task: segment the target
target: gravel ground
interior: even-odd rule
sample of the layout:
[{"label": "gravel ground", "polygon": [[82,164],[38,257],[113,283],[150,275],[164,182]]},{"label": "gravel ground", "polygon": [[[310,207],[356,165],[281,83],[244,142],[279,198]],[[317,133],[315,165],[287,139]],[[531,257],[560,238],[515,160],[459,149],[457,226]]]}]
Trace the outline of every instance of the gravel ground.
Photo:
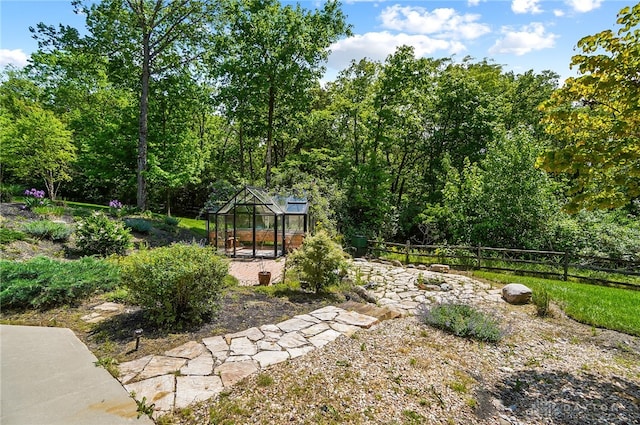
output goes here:
[{"label": "gravel ground", "polygon": [[591,328],[563,317],[541,319],[536,317],[532,306],[514,307],[505,305],[501,311],[493,311],[501,318],[508,333],[504,340],[495,345],[466,340],[423,325],[414,317],[386,321],[372,329],[360,331],[350,338],[342,338],[302,357],[273,367],[265,373],[245,379],[229,393],[161,419],[157,423],[195,424],[209,423],[216,424],[494,424],[640,424],[640,342],[637,338],[615,332]]}]

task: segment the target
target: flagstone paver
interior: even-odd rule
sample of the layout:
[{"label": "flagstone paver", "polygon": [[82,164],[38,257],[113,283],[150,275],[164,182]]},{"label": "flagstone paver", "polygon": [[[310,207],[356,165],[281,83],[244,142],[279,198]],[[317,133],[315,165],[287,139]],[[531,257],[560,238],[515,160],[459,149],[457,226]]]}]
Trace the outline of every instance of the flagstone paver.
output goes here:
[{"label": "flagstone paver", "polygon": [[[328,344],[343,336],[350,336],[360,329],[370,328],[382,320],[416,313],[421,304],[450,301],[478,302],[489,303],[502,302],[500,291],[492,289],[489,285],[463,276],[434,272],[415,267],[402,268],[380,263],[355,260],[352,272],[354,279],[357,274],[363,280],[370,295],[377,300],[378,307],[345,309],[329,306],[274,324],[267,324],[230,334],[205,338],[200,342],[192,341],[165,352],[163,356],[148,356],[119,365],[121,382],[127,390],[135,392],[135,398],[140,401],[145,396],[147,405],[154,404],[155,416],[213,397],[239,381],[270,366],[299,357]],[[353,310],[370,311],[371,315]]]}]

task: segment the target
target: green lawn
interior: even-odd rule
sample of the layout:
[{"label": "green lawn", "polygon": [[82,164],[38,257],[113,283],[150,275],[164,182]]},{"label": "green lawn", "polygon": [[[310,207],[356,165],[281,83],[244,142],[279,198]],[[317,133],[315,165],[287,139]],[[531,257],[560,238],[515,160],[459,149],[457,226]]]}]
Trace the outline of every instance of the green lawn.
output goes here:
[{"label": "green lawn", "polygon": [[480,271],[476,271],[472,274],[477,277],[501,283],[521,283],[531,288],[534,292],[541,287],[546,288],[553,301],[561,307],[567,315],[580,322],[597,327],[615,330],[634,335],[640,336],[640,291],[627,289],[553,280],[531,277],[517,276],[509,274]]}]

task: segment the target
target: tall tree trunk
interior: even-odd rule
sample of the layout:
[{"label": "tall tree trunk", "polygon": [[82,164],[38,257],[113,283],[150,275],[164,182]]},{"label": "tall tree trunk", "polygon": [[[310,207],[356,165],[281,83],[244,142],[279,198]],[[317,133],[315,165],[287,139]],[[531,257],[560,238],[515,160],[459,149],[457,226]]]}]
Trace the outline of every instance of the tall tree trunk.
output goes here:
[{"label": "tall tree trunk", "polygon": [[150,35],[146,32],[143,37],[143,58],[141,84],[140,113],[139,116],[139,136],[138,147],[137,170],[137,207],[142,211],[146,210],[147,204],[147,183],[146,179],[147,163],[148,143],[147,139],[148,135],[148,105],[150,72]]},{"label": "tall tree trunk", "polygon": [[265,161],[266,166],[265,181],[265,186],[267,189],[270,187],[271,171],[271,159],[272,155],[273,135],[273,122],[274,118],[275,98],[275,90],[272,83],[269,88],[268,116],[267,141],[267,149]]}]

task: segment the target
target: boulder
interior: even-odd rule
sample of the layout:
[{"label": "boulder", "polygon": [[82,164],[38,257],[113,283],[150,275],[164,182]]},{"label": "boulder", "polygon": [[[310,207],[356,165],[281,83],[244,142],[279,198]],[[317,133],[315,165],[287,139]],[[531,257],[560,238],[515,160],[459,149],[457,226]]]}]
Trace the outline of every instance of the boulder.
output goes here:
[{"label": "boulder", "polygon": [[531,299],[532,295],[532,290],[526,286],[521,284],[511,283],[502,288],[502,298],[507,302],[511,304],[524,304],[528,303]]},{"label": "boulder", "polygon": [[398,267],[403,267],[402,261],[401,263],[399,260],[391,260],[391,265]]},{"label": "boulder", "polygon": [[443,273],[448,273],[450,269],[450,267],[449,265],[437,264],[432,264],[431,266],[430,264],[429,270],[431,271]]}]

